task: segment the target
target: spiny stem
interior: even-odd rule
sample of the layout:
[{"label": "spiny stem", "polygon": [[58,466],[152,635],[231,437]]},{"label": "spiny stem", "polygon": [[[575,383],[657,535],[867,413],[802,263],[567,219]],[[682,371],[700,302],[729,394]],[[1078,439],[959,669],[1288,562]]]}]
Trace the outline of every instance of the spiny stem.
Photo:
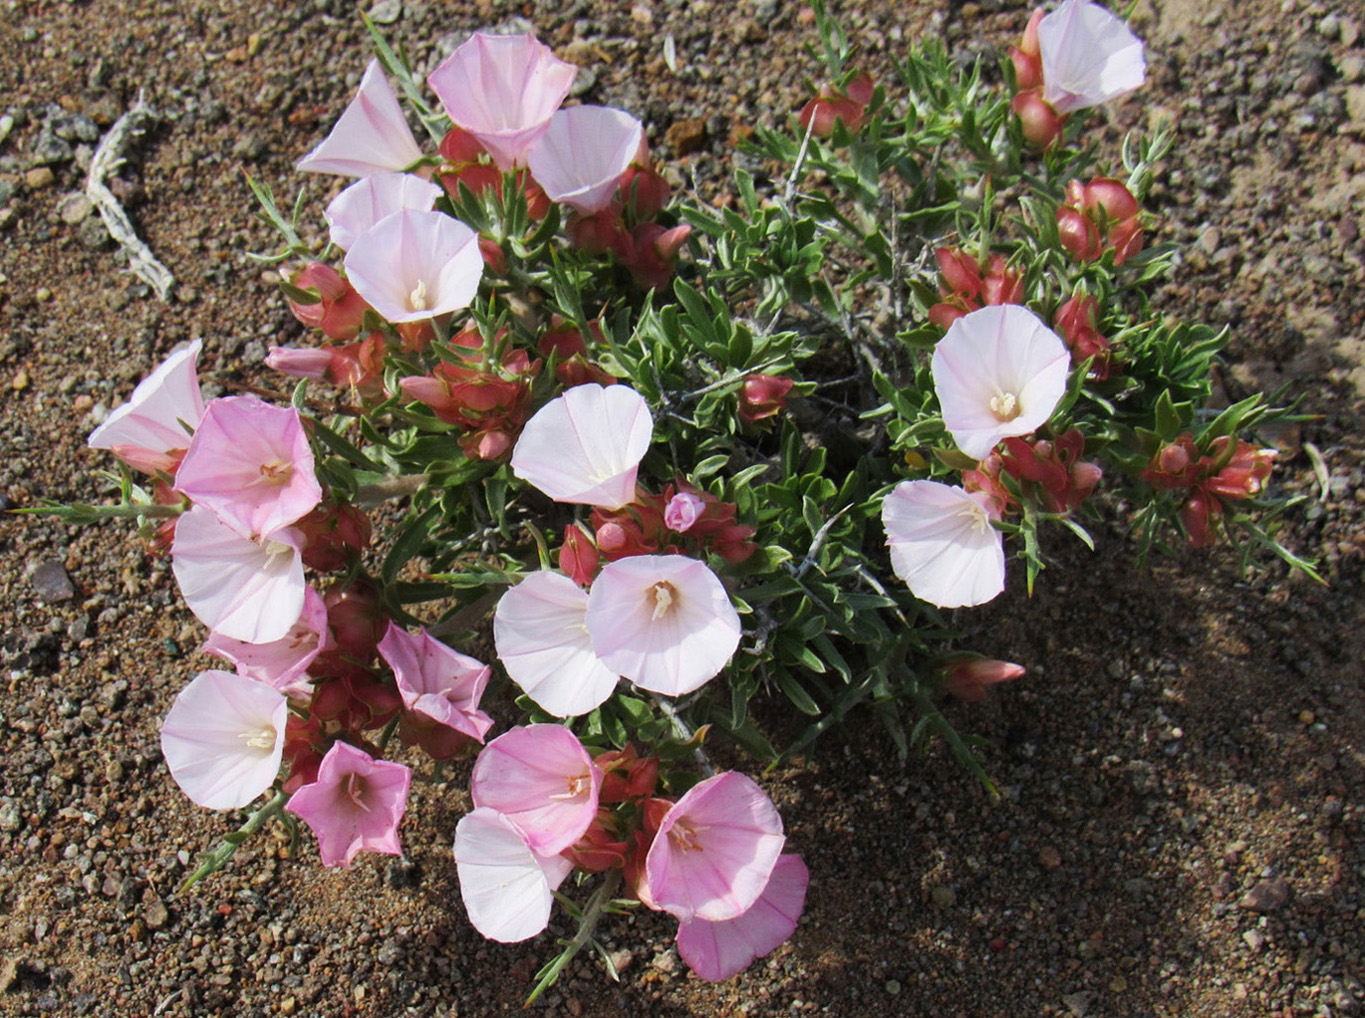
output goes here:
[{"label": "spiny stem", "polygon": [[559,975],[584,947],[592,941],[596,926],[603,912],[612,901],[621,881],[622,871],[617,868],[607,872],[603,883],[592,896],[579,922],[579,928],[573,939],[566,944],[561,954],[541,971],[537,984],[525,1002],[525,1006],[531,1005],[549,986],[553,985]]}]

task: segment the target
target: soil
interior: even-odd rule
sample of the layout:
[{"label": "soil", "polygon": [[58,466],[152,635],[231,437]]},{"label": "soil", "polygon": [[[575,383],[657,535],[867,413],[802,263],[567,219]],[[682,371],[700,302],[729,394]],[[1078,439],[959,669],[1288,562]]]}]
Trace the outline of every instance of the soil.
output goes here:
[{"label": "soil", "polygon": [[[1365,701],[1361,567],[1365,544],[1365,279],[1365,12],[1355,0],[1139,0],[1133,22],[1150,47],[1147,88],[1094,121],[1110,152],[1124,129],[1173,116],[1180,136],[1149,205],[1185,254],[1158,308],[1232,329],[1222,384],[1230,397],[1284,384],[1314,418],[1276,433],[1278,491],[1307,496],[1286,515],[1285,543],[1321,563],[1330,585],[1318,586],[1262,555],[1244,576],[1228,547],[1139,565],[1121,528],[1099,529],[1096,553],[1060,541],[1032,599],[1016,587],[989,609],[959,615],[972,647],[1029,666],[1031,674],[952,718],[985,738],[983,761],[1003,792],[995,801],[939,746],[904,763],[863,717],[823,740],[810,759],[764,778],[813,874],[806,913],[792,941],[739,977],[715,986],[690,976],[671,945],[671,923],[647,913],[606,925],[621,983],[585,957],[532,1011],[549,1015],[1126,1016],[1351,1016],[1365,1007]],[[271,839],[249,843],[226,871],[177,896],[188,865],[235,821],[194,807],[177,791],[159,755],[157,728],[174,695],[200,666],[201,628],[178,601],[165,560],[148,560],[123,526],[76,529],[14,516],[0,523],[0,639],[6,684],[0,695],[0,1015],[487,1015],[518,1010],[553,936],[510,947],[484,942],[465,921],[449,849],[456,820],[468,808],[465,767],[416,787],[402,835],[407,858],[365,857],[348,871],[324,870],[310,844],[293,860]],[[265,346],[300,334],[264,271],[243,255],[275,242],[253,217],[243,169],[287,195],[309,185],[314,225],[330,180],[291,171],[349,100],[368,55],[353,5],[329,0],[8,2],[0,6],[0,507],[104,497],[108,461],[82,444],[93,423],[179,342],[202,335],[212,392],[261,377]],[[785,118],[805,97],[811,33],[792,0],[446,4],[384,0],[373,11],[424,69],[472,30],[521,18],[587,71],[584,99],[628,108],[648,122],[655,151],[708,196],[723,185],[740,127]],[[889,59],[922,32],[940,33],[962,57],[998,58],[1028,18],[1022,3],[872,0],[843,7],[867,66],[889,81]],[[79,194],[94,142],[142,93],[160,117],[115,186],[143,237],[180,282],[169,304],[129,276]],[[677,72],[662,56],[673,38]]]}]

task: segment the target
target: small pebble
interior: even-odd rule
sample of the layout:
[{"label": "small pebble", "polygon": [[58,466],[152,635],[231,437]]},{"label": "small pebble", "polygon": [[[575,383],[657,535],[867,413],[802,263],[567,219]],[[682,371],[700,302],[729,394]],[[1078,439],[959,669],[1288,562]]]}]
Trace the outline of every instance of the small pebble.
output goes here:
[{"label": "small pebble", "polygon": [[37,166],[25,172],[25,183],[30,189],[35,191],[43,189],[51,185],[55,179],[55,174],[48,166]]},{"label": "small pebble", "polygon": [[54,559],[49,559],[42,562],[33,572],[30,577],[30,582],[42,600],[49,603],[58,603],[70,600],[75,596],[75,588],[62,563]]}]

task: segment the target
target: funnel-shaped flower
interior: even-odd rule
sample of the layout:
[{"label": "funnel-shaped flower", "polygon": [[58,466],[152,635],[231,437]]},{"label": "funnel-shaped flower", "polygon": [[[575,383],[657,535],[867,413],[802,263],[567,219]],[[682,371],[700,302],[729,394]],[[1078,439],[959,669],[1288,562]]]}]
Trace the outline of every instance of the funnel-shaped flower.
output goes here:
[{"label": "funnel-shaped flower", "polygon": [[585,623],[589,596],[572,579],[550,570],[531,574],[501,597],[494,616],[494,636],[497,653],[512,680],[542,708],[562,718],[583,715],[601,704],[614,690],[620,676],[600,661],[595,652]]},{"label": "funnel-shaped flower", "polygon": [[242,536],[209,509],[197,505],[178,518],[172,551],[172,570],[188,607],[203,623],[222,636],[250,643],[267,643],[284,638],[298,620],[303,607],[306,589],[300,551],[301,535],[288,528],[258,542]]},{"label": "funnel-shaped flower", "polygon": [[407,709],[421,714],[442,726],[453,729],[480,743],[492,725],[492,719],[477,707],[490,678],[490,667],[454,650],[424,631],[415,637],[390,621],[385,637],[378,644],[379,655],[392,667],[399,692]]},{"label": "funnel-shaped flower", "polygon": [[541,857],[532,850],[520,828],[495,810],[486,807],[473,810],[458,822],[454,842],[454,852],[462,897],[472,925],[487,938],[509,944],[533,937],[546,928],[553,903],[553,892],[572,869],[572,863],[561,856]]},{"label": "funnel-shaped flower", "polygon": [[504,171],[525,163],[528,150],[545,131],[551,118],[568,93],[576,75],[576,67],[556,58],[550,48],[536,40],[533,34],[507,35],[476,33],[428,75],[428,82],[453,122],[476,137]]},{"label": "funnel-shaped flower", "polygon": [[246,805],[271,786],[278,773],[283,753],[288,709],[287,699],[277,691],[248,677],[211,669],[201,673],[179,693],[161,728],[161,749],[176,783],[195,804],[212,809],[235,809]]},{"label": "funnel-shaped flower", "polygon": [[292,407],[275,407],[251,395],[217,399],[210,403],[177,473],[177,489],[195,503],[213,510],[222,521],[246,538],[267,537],[307,515],[320,502],[322,491],[314,470],[314,458],[299,412]]},{"label": "funnel-shaped flower", "polygon": [[191,434],[206,412],[196,373],[196,364],[203,342],[196,340],[171,355],[137,386],[129,400],[112,411],[103,423],[92,432],[87,443],[90,448],[108,449],[130,466],[149,473],[159,470],[173,473],[180,453],[189,447]]},{"label": "funnel-shaped flower", "polygon": [[386,217],[360,236],[344,260],[348,279],[365,300],[391,324],[422,321],[469,306],[477,291],[484,267],[477,236],[468,226],[440,212],[403,210]]},{"label": "funnel-shaped flower", "polygon": [[1037,26],[1043,81],[1043,98],[1060,114],[1066,114],[1120,97],[1140,87],[1145,79],[1145,62],[1142,43],[1129,29],[1124,21],[1099,5],[1085,0],[1065,0],[1056,10],[1041,19]]},{"label": "funnel-shaped flower", "polygon": [[323,758],[314,782],[304,785],[293,794],[285,808],[305,821],[317,837],[322,863],[330,867],[347,867],[361,850],[394,855],[403,854],[397,832],[405,811],[412,773],[408,767],[395,762],[375,759],[362,750],[342,741],[336,741]]},{"label": "funnel-shaped flower", "polygon": [[699,688],[722,670],[738,647],[742,628],[739,617],[718,577],[702,562],[683,555],[640,555],[609,563],[595,580],[589,596],[586,620],[594,650],[605,665],[647,690],[669,696],[679,696]]},{"label": "funnel-shaped flower", "polygon": [[410,173],[385,172],[373,174],[348,187],[329,203],[325,211],[332,242],[344,250],[349,250],[357,238],[383,219],[396,212],[407,210],[429,212],[443,192],[439,185]]},{"label": "funnel-shaped flower", "polygon": [[654,423],[643,397],[627,386],[586,384],[573,387],[541,408],[526,424],[512,453],[511,464],[515,475],[531,484],[556,501],[594,505],[613,510],[634,500],[638,466],[651,442]]},{"label": "funnel-shaped flower", "polygon": [[1027,434],[1046,424],[1066,390],[1070,356],[1064,342],[1034,314],[1018,304],[983,307],[955,321],[935,349],[930,365],[945,424],[961,451],[981,461],[1003,438]]},{"label": "funnel-shaped flower", "polygon": [[1005,566],[1002,534],[991,526],[990,495],[930,481],[902,481],[885,499],[882,512],[894,573],[908,584],[914,596],[940,607],[960,607],[986,603],[1004,590]]},{"label": "funnel-shaped flower", "polygon": [[809,880],[809,871],[799,855],[789,853],[780,856],[760,897],[748,910],[732,920],[716,922],[699,919],[681,923],[677,935],[677,948],[680,956],[699,977],[710,981],[724,980],[744,970],[753,961],[770,953],[787,940],[794,931],[803,909]]},{"label": "funnel-shaped flower", "polygon": [[250,643],[228,637],[217,631],[211,632],[202,650],[232,663],[239,674],[266,683],[285,695],[307,700],[311,698],[314,686],[307,673],[308,668],[320,653],[331,649],[333,642],[328,624],[326,607],[321,596],[309,586],[305,591],[303,610],[294,624],[282,638],[268,643]]},{"label": "funnel-shaped flower", "polygon": [[381,172],[402,170],[422,159],[422,153],[414,138],[396,98],[376,59],[370,62],[363,76],[357,93],[326,138],[295,166],[299,170],[362,177]]},{"label": "funnel-shaped flower", "polygon": [[513,822],[526,837],[528,845],[541,856],[556,855],[577,842],[587,830],[596,814],[603,775],[579,740],[569,729],[555,724],[534,724],[514,728],[490,742],[479,754],[472,772],[470,790],[475,806],[493,808]]},{"label": "funnel-shaped flower", "polygon": [[785,841],[780,815],[763,790],[749,777],[730,770],[696,784],[664,814],[646,858],[641,897],[650,907],[669,912],[684,922],[700,919],[716,922],[734,919],[748,911],[765,889]]},{"label": "funnel-shaped flower", "polygon": [[635,158],[644,136],[641,123],[625,111],[609,107],[586,105],[561,110],[553,116],[545,133],[528,152],[528,165],[535,180],[552,200],[567,204],[584,215],[592,215],[607,208],[616,194],[618,183]]}]

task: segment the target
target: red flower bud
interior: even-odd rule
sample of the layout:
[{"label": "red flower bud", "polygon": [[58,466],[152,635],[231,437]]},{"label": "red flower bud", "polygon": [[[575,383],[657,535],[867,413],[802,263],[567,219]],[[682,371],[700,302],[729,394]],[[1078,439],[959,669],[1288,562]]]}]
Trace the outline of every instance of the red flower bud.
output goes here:
[{"label": "red flower bud", "polygon": [[1011,109],[1020,119],[1022,132],[1026,141],[1039,150],[1046,150],[1059,142],[1062,138],[1067,117],[1057,113],[1054,108],[1043,99],[1041,88],[1034,88],[1027,91],[1020,91],[1011,102]]},{"label": "red flower bud", "polygon": [[376,648],[388,625],[389,618],[382,605],[382,592],[376,584],[366,579],[357,579],[345,588],[334,587],[324,597],[328,618],[338,650],[343,654],[357,661],[368,662],[374,659]]},{"label": "red flower bud", "polygon": [[316,507],[294,525],[305,534],[305,543],[301,554],[304,564],[310,568],[325,572],[335,572],[345,568],[368,547],[372,534],[371,525],[364,511],[351,504],[325,502]]},{"label": "red flower bud", "polygon": [[559,554],[559,569],[580,586],[588,586],[596,572],[600,559],[599,551],[585,531],[574,523],[565,526],[563,541]]},{"label": "red flower bud", "polygon": [[952,662],[944,669],[943,678],[944,689],[962,702],[983,702],[986,698],[985,686],[1019,678],[1027,672],[1021,665],[1003,661],[973,657],[961,657]]},{"label": "red flower bud", "polygon": [[748,427],[762,420],[774,417],[785,409],[787,397],[794,385],[794,380],[788,377],[756,373],[745,378],[739,393],[739,420]]}]

